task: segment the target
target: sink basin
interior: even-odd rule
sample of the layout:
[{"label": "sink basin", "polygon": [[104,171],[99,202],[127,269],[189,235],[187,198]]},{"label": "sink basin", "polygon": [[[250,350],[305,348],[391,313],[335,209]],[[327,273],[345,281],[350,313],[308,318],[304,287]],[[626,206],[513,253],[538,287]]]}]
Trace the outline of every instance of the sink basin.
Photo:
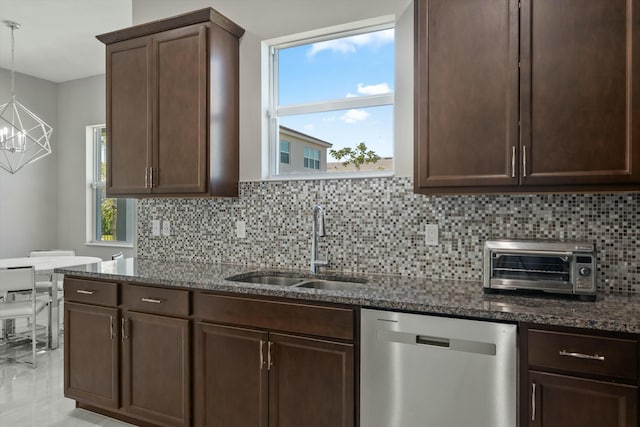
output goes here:
[{"label": "sink basin", "polygon": [[306,288],[326,290],[348,290],[360,287],[363,284],[356,282],[346,281],[324,280],[309,280],[295,286],[301,288]]},{"label": "sink basin", "polygon": [[288,286],[312,289],[333,290],[346,290],[361,286],[364,280],[357,278],[351,278],[336,276],[325,276],[327,279],[321,279],[316,276],[312,277],[301,277],[289,272],[281,272],[274,271],[270,272],[255,272],[242,274],[235,276],[229,277],[225,280],[248,283],[262,284],[280,286]]},{"label": "sink basin", "polygon": [[272,285],[289,286],[300,283],[305,279],[299,278],[288,277],[274,276],[256,276],[252,277],[249,277],[245,279],[242,279],[242,282],[252,283],[256,283]]},{"label": "sink basin", "polygon": [[239,276],[227,278],[227,280],[242,282],[247,283],[265,284],[269,285],[290,286],[302,283],[304,281],[308,279],[297,277],[293,277],[273,275],[263,275],[247,276],[241,275]]}]

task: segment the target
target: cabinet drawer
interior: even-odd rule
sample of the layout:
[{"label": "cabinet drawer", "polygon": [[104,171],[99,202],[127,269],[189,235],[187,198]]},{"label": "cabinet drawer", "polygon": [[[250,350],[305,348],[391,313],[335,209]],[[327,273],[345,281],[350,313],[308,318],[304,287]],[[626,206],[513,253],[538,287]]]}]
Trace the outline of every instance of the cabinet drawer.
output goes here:
[{"label": "cabinet drawer", "polygon": [[213,322],[261,328],[273,330],[350,340],[354,340],[354,309],[334,307],[243,298],[208,294],[197,294],[195,298],[195,314],[200,319]]},{"label": "cabinet drawer", "polygon": [[638,344],[636,340],[603,337],[532,329],[528,331],[528,356],[529,366],[556,369],[578,373],[593,374],[636,380],[638,373]]},{"label": "cabinet drawer", "polygon": [[185,290],[181,290],[131,285],[124,285],[122,292],[122,301],[126,309],[136,311],[185,317],[189,315],[189,291]]},{"label": "cabinet drawer", "polygon": [[64,297],[66,301],[72,301],[99,305],[114,306],[118,305],[117,296],[118,285],[116,283],[96,281],[76,278],[67,278],[64,279]]}]

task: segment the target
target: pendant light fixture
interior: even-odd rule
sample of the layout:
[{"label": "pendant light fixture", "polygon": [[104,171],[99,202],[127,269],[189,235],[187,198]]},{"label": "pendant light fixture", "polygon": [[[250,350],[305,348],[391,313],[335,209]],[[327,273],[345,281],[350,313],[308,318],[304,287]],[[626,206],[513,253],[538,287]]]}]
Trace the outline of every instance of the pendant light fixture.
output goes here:
[{"label": "pendant light fixture", "polygon": [[11,29],[11,98],[7,103],[0,105],[0,168],[14,174],[23,167],[38,160],[51,153],[50,138],[53,128],[46,123],[23,105],[16,100],[15,88],[14,49],[15,51],[14,31],[20,28],[20,24],[12,21],[3,21],[5,25]]}]

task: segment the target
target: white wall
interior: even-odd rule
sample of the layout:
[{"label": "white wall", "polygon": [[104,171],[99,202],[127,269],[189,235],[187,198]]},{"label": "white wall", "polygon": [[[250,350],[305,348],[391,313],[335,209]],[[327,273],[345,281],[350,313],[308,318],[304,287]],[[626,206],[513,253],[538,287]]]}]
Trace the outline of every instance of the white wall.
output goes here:
[{"label": "white wall", "polygon": [[126,257],[133,256],[133,249],[86,245],[87,216],[86,212],[88,188],[86,178],[87,153],[86,126],[104,124],[106,119],[105,75],[91,77],[58,84],[58,151],[59,155],[58,192],[59,215],[58,220],[58,242],[60,247],[76,249],[76,253],[109,259],[113,253],[122,251]]},{"label": "white wall", "polygon": [[283,36],[390,14],[396,15],[396,41],[395,142],[394,158],[397,176],[413,176],[413,9],[411,0],[318,0],[314,1],[286,0],[172,0],[133,0],[133,25],[139,24],[211,6],[246,30],[240,42],[240,181],[261,180],[264,161],[262,121],[266,113],[261,104],[260,95],[263,91],[261,76],[261,41]]},{"label": "white wall", "polygon": [[[14,175],[0,169],[0,257],[13,257],[26,256],[31,249],[53,248],[57,246],[58,207],[57,202],[58,188],[56,184],[57,180],[58,145],[59,137],[57,130],[57,88],[55,84],[44,80],[16,73],[15,86],[17,100],[54,128],[51,140],[52,154],[30,165],[26,166]],[[0,105],[10,100],[10,71],[0,68]]]}]

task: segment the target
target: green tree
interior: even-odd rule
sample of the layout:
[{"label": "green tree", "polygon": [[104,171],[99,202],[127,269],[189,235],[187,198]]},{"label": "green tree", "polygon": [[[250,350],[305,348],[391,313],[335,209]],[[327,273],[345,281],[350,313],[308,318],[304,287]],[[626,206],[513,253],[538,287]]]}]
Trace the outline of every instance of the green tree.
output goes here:
[{"label": "green tree", "polygon": [[342,163],[345,167],[352,163],[358,172],[363,164],[375,164],[382,158],[371,150],[367,150],[366,144],[362,142],[357,145],[355,149],[348,147],[343,148],[339,150],[335,150],[333,149],[329,150],[331,156],[338,161],[342,161]]},{"label": "green tree", "polygon": [[115,226],[117,218],[117,212],[116,199],[105,198],[102,202],[101,205],[102,218],[101,223],[101,232],[104,240],[110,240],[108,236],[113,236],[115,233]]}]

